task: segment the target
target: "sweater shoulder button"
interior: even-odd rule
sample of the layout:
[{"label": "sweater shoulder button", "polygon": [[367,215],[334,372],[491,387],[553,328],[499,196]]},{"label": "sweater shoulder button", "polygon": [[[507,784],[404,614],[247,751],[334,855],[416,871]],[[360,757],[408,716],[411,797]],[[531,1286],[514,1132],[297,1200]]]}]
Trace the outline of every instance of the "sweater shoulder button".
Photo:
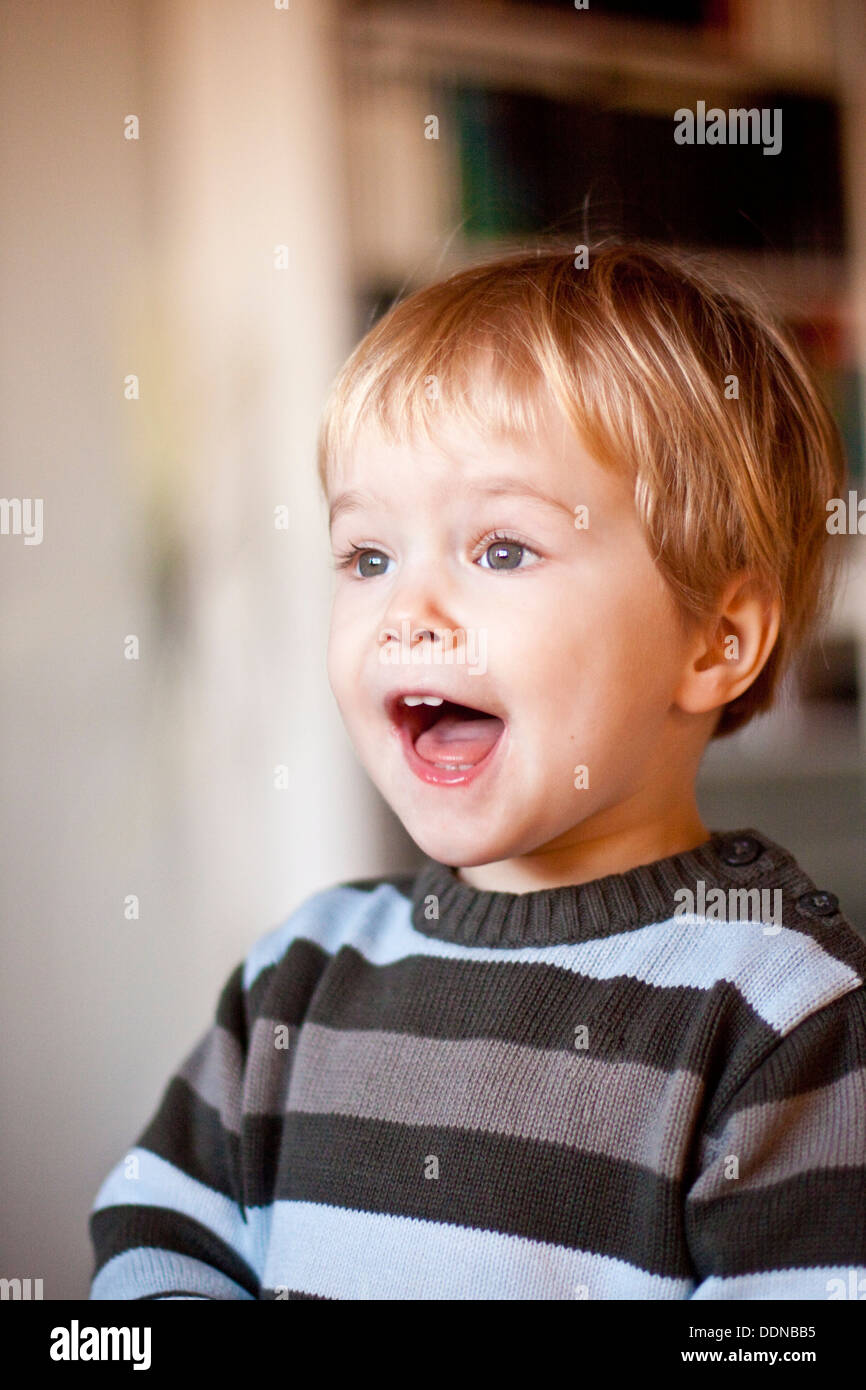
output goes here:
[{"label": "sweater shoulder button", "polygon": [[719,855],[723,862],[733,866],[742,866],[753,862],[763,853],[763,847],[758,840],[751,836],[734,836],[723,841],[719,848]]},{"label": "sweater shoulder button", "polygon": [[797,898],[796,906],[799,911],[810,915],[827,916],[835,914],[839,908],[838,898],[833,894],[824,890],[815,890],[806,893]]}]

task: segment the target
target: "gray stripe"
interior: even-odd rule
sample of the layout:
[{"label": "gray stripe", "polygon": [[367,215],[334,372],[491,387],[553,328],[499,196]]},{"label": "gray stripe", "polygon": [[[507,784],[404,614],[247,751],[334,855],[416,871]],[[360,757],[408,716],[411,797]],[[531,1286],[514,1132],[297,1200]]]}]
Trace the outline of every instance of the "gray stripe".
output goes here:
[{"label": "gray stripe", "polygon": [[179,1069],[177,1075],[188,1083],[200,1098],[219,1112],[223,1128],[234,1133],[240,1133],[242,1097],[242,1076],[243,1054],[235,1038],[222,1025],[214,1024]]},{"label": "gray stripe", "polygon": [[[286,1089],[294,1060],[299,1032],[298,1027],[261,1017],[255,1020],[250,1041],[250,1052],[253,1062],[248,1071],[244,1093],[244,1110],[246,1114],[282,1115],[286,1108]],[[276,1046],[278,1042],[286,1042],[287,1046]]]},{"label": "gray stripe", "polygon": [[430,1039],[376,1031],[339,1031],[308,1023],[301,1030],[287,1104],[289,1110],[380,1119],[391,1123],[476,1129],[568,1146],[638,1164],[670,1177],[680,1176],[683,1135],[693,1126],[704,1082],[691,1073],[666,1071],[641,1064],[605,1062],[579,1053],[551,1052],[489,1039],[460,1041]]},{"label": "gray stripe", "polygon": [[[704,1161],[710,1164],[691,1189],[690,1200],[705,1201],[745,1189],[763,1188],[811,1171],[843,1167],[866,1168],[866,1109],[863,1104],[866,1070],[856,1070],[821,1088],[781,1100],[746,1107],[734,1113],[720,1135],[714,1136],[705,1146]],[[725,1177],[726,1161],[731,1155],[739,1158],[739,1177]]]},{"label": "gray stripe", "polygon": [[[241,1114],[281,1115],[285,1109],[285,1090],[298,1035],[298,1027],[259,1017],[254,1023],[249,1048],[251,1064],[243,1076],[243,1053],[235,1038],[223,1027],[215,1024],[177,1073],[192,1087],[199,1099],[219,1112],[222,1125],[227,1131],[239,1135],[241,1131]],[[278,1037],[289,1044],[286,1048],[276,1046]]]}]

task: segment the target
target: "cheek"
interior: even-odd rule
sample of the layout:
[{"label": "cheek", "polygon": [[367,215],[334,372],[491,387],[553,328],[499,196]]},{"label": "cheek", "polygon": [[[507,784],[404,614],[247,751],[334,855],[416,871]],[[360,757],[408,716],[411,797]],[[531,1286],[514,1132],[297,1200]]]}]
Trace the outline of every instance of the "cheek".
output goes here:
[{"label": "cheek", "polygon": [[676,621],[673,599],[663,579],[654,566],[632,560],[631,565],[624,565],[617,575],[619,581],[597,596],[598,602],[590,622],[595,637],[625,654],[658,665],[671,656],[683,639]]},{"label": "cheek", "polygon": [[371,670],[368,660],[370,639],[366,628],[344,611],[335,608],[332,612],[326,655],[326,668],[330,687],[347,726],[355,726],[364,708],[364,699],[358,697],[368,689],[370,677],[375,684],[377,677]]},{"label": "cheek", "polygon": [[348,677],[348,659],[349,655],[345,631],[336,613],[332,613],[327,650],[326,665],[329,682],[336,698],[340,703]]},{"label": "cheek", "polygon": [[526,662],[518,649],[512,669],[525,699],[547,720],[555,721],[560,714],[567,725],[567,711],[596,723],[627,723],[643,713],[652,720],[651,709],[666,707],[682,662],[681,637],[663,597],[651,592],[638,597],[631,591],[615,595],[609,593],[598,601],[567,613],[561,609],[554,625],[536,625],[531,639],[532,655]]}]

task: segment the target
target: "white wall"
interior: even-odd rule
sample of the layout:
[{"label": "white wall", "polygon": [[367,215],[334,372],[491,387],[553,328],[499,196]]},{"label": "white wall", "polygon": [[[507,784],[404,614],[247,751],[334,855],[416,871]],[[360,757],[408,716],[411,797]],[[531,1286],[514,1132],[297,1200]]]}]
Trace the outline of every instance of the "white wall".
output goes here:
[{"label": "white wall", "polygon": [[[38,547],[0,536],[2,655],[3,1014],[4,1018],[1,1276],[43,1278],[46,1299],[85,1297],[90,1269],[86,1216],[102,1176],[143,1128],[172,1069],[207,1023],[223,980],[253,941],[317,887],[390,865],[381,805],[354,760],[327,686],[324,665],[330,575],[323,517],[314,487],[313,438],[327,383],[350,345],[340,122],[330,40],[331,0],[293,0],[288,13],[251,0],[75,0],[5,0],[0,81],[3,167],[2,495],[44,498],[44,540]],[[271,515],[278,502],[290,506],[290,532],[275,532]],[[291,790],[273,789],[274,764],[291,766]],[[140,374],[141,400],[124,400],[123,377]],[[140,115],[140,141],[123,140],[127,114]],[[123,638],[138,634],[141,659],[124,660]],[[273,245],[289,245],[289,269],[274,270]],[[140,920],[124,920],[124,897],[140,896]]]}]

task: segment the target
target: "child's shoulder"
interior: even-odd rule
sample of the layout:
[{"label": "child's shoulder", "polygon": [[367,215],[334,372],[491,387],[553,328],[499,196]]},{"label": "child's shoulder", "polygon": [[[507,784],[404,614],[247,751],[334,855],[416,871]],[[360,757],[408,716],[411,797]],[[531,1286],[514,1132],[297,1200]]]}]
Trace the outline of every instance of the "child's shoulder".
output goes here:
[{"label": "child's shoulder", "polygon": [[403,872],[343,881],[316,891],[303,900],[280,924],[267,932],[255,942],[243,962],[243,985],[247,990],[264,970],[279,963],[296,941],[304,941],[328,955],[333,955],[343,945],[349,943],[359,944],[374,931],[409,929],[411,920],[411,896],[415,873]]},{"label": "child's shoulder", "polygon": [[[707,889],[698,909],[710,930],[702,942],[727,978],[763,1020],[782,1036],[818,1010],[850,994],[863,991],[866,980],[866,941],[845,913],[839,899],[828,884],[815,882],[790,851],[763,833],[749,828],[717,840],[716,849],[722,865],[714,890]],[[720,915],[712,898],[721,899]]]},{"label": "child's shoulder", "polygon": [[747,892],[758,882],[763,890],[777,895],[781,911],[772,915],[771,924],[809,936],[824,950],[849,966],[866,982],[866,939],[846,915],[843,904],[827,883],[814,880],[798,861],[793,853],[761,832],[749,831],[738,833],[728,841],[728,872],[731,877],[736,876],[740,860],[760,850],[754,878],[747,872],[743,883]]}]

